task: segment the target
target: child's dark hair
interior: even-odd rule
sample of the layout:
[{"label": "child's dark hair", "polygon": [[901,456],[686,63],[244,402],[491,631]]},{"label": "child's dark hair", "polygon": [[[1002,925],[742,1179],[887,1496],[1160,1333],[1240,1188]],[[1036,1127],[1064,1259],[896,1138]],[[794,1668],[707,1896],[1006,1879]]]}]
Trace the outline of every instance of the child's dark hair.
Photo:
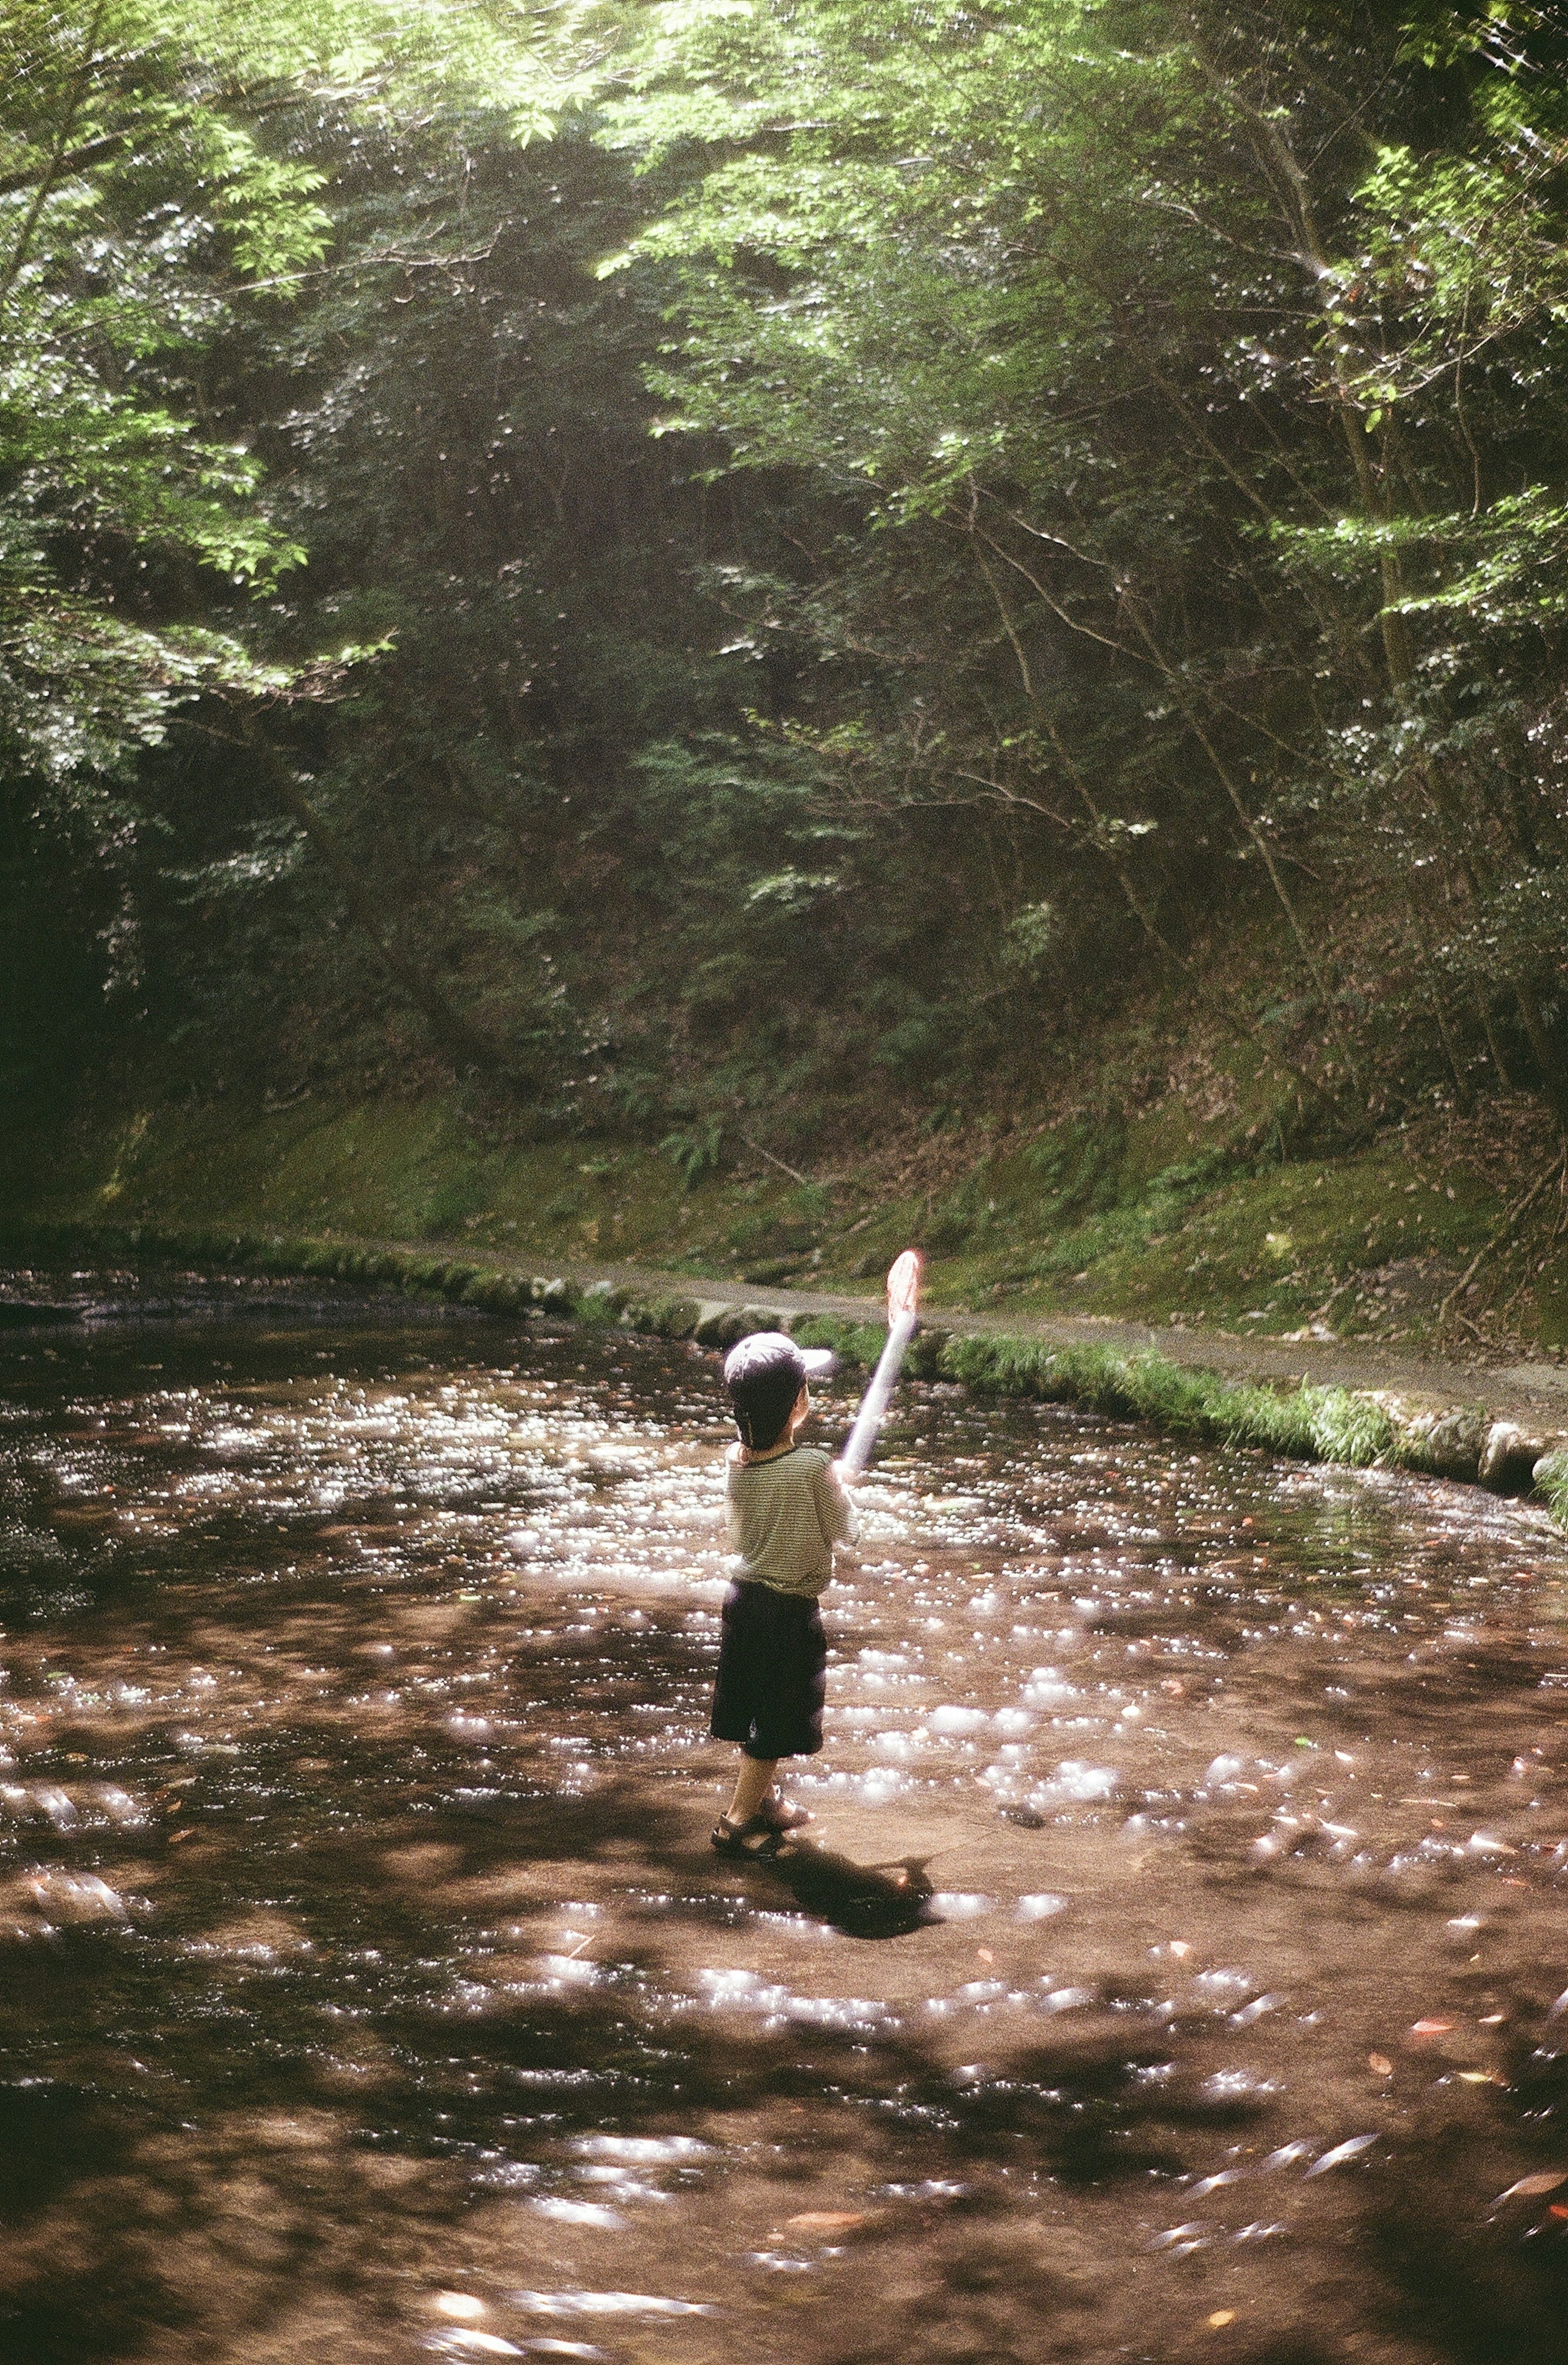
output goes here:
[{"label": "child's dark hair", "polygon": [[766,1452],[779,1441],[809,1373],[806,1359],[790,1338],[781,1332],[760,1332],[743,1339],[729,1352],[722,1370],[741,1440],[752,1452]]}]

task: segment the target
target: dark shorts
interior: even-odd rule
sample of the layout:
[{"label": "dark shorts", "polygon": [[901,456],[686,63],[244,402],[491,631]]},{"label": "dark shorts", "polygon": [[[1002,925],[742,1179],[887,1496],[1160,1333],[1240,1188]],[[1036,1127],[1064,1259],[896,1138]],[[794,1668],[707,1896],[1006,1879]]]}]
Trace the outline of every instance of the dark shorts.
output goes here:
[{"label": "dark shorts", "polygon": [[818,1753],[823,1745],[822,1720],[825,1686],[826,1642],[816,1599],[786,1594],[756,1582],[734,1582],[730,1586],[722,1608],[720,1653],[711,1726],[714,1738],[739,1743],[746,1755],[762,1760]]}]

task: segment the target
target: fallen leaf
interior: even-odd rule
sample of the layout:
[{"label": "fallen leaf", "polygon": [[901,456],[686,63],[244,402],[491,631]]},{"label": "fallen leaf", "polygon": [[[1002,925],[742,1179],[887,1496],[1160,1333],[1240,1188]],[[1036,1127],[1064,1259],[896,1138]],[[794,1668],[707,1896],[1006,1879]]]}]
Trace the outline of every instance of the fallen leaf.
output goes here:
[{"label": "fallen leaf", "polygon": [[786,2231],[811,2238],[830,2238],[849,2233],[865,2225],[868,2215],[864,2212],[815,2211],[801,2213],[785,2220]]},{"label": "fallen leaf", "polygon": [[1553,2202],[1549,2205],[1549,2214],[1561,2220],[1568,2219],[1568,2207],[1563,2204]]},{"label": "fallen leaf", "polygon": [[1383,2077],[1391,2075],[1393,2070],[1393,2063],[1388,2057],[1380,2053],[1373,2051],[1367,2057],[1369,2068],[1377,2076]]},{"label": "fallen leaf", "polygon": [[1496,2197],[1498,2202],[1517,2198],[1538,2198],[1551,2192],[1568,2180],[1568,2170],[1547,2169],[1528,2174]]}]

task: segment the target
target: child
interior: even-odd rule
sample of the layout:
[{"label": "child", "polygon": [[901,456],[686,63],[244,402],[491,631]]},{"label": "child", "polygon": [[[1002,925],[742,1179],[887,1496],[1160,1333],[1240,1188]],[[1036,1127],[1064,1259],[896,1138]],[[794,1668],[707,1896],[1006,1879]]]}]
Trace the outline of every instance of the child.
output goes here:
[{"label": "child", "polygon": [[723,1604],[720,1655],[711,1728],[715,1738],[740,1743],[743,1758],[731,1806],[711,1832],[712,1846],[725,1855],[773,1856],[788,1833],[809,1820],[807,1812],[779,1796],[773,1784],[778,1758],[821,1751],[826,1648],[817,1598],[832,1576],[834,1543],[856,1536],[856,1519],[836,1467],[821,1449],[796,1443],[797,1432],[812,1410],[807,1372],[832,1361],[826,1354],[806,1355],[783,1333],[763,1332],[744,1339],[730,1352],[723,1368],[741,1441],[729,1452],[726,1491],[730,1535],[741,1564]]}]

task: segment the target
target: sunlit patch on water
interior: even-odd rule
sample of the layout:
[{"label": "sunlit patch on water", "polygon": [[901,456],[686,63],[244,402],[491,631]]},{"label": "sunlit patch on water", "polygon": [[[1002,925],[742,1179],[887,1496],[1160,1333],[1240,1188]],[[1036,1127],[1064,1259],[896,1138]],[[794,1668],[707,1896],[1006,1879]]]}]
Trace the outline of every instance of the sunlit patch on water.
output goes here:
[{"label": "sunlit patch on water", "polygon": [[1182,1447],[1060,1408],[981,1405],[947,1387],[909,1390],[865,1494],[865,1542],[832,1594],[827,1748],[790,1776],[818,1821],[774,1867],[722,1864],[706,1846],[724,1763],[705,1734],[724,1571],[716,1482],[724,1433],[710,1358],[622,1338],[528,1336],[497,1322],[205,1289],[133,1292],[135,1321],[84,1283],[91,1323],[6,1339],[0,1452],[0,2360],[597,2356],[612,2360],[1186,2358],[1266,2359],[1554,2360],[1568,2357],[1568,2067],[1562,1916],[1568,1875],[1568,1553],[1533,1512],[1390,1474],[1312,1471]]}]

